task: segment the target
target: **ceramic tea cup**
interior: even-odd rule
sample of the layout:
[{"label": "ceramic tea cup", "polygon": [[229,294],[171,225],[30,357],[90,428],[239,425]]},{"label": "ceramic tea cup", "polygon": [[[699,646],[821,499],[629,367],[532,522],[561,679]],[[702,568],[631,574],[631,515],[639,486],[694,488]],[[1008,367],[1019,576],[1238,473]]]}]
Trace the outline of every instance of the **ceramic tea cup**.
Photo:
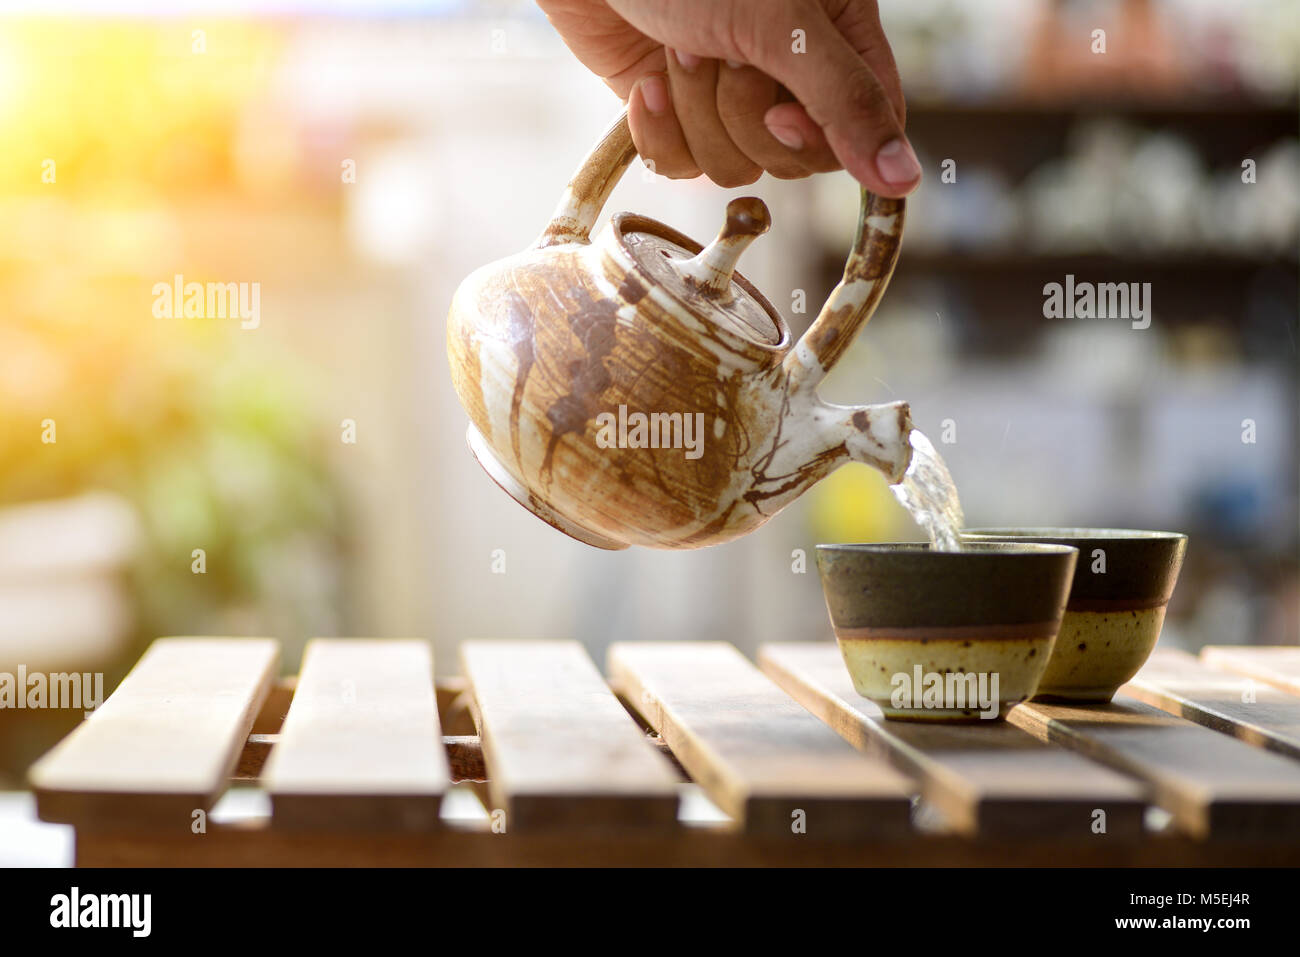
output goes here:
[{"label": "ceramic tea cup", "polygon": [[963,530],[963,540],[974,542],[1007,541],[1063,544],[1078,548],[1079,554],[1067,608],[1053,652],[1034,697],[1047,701],[1105,702],[1142,667],[1156,644],[1186,550],[1187,537],[1179,533],[1122,529],[1042,528],[986,528]]},{"label": "ceramic tea cup", "polygon": [[878,704],[887,718],[922,721],[975,721],[1002,717],[1010,706],[1034,694],[1049,657],[1064,610],[1078,551],[1068,546],[1023,543],[974,543],[959,552],[935,551],[923,543],[817,545],[817,561],[829,614],[843,658],[858,693]]}]

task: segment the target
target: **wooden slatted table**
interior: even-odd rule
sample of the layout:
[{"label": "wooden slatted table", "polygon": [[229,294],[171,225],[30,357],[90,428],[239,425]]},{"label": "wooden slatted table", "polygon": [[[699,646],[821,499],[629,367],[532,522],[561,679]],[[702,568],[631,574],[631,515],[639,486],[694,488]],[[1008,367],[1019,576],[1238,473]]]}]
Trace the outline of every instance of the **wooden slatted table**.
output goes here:
[{"label": "wooden slatted table", "polygon": [[1300,865],[1300,688],[1287,691],[1288,649],[1214,649],[1200,659],[1161,650],[1111,704],[1099,706],[1019,705],[1005,722],[953,726],[890,722],[853,691],[833,642],[767,645],[754,665],[726,642],[617,643],[610,648],[606,678],[576,642],[467,641],[460,650],[464,678],[435,685],[430,647],[416,640],[319,639],[311,643],[298,679],[275,681],[277,646],[271,639],[160,638],[99,710],[31,769],[40,817],[76,826],[77,863],[88,866],[555,865]]}]

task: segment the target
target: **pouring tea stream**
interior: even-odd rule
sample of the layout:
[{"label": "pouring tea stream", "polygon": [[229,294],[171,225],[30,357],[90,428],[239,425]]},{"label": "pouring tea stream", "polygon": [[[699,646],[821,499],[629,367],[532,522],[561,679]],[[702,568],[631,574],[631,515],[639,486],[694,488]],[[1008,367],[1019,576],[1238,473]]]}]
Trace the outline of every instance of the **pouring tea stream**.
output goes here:
[{"label": "pouring tea stream", "polygon": [[[572,178],[551,221],[531,249],[476,270],[461,283],[450,308],[447,337],[452,382],[470,419],[467,437],[472,452],[494,481],[537,516],[572,537],[598,547],[697,548],[733,540],[761,526],[813,484],[847,461],[866,462],[898,484],[913,461],[913,431],[906,402],[840,407],[820,400],[816,389],[872,314],[894,270],[903,231],[905,202],[862,191],[859,223],[841,281],[797,344],[776,309],[735,267],[740,254],[771,225],[767,207],[754,197],[732,200],[719,236],[706,248],[663,223],[633,213],[617,213],[594,242],[589,236],[602,207],[636,153],[624,113],[601,139]],[[611,444],[601,430],[613,419],[636,422],[640,441]],[[702,444],[693,458],[677,451],[688,423],[703,422]]]}]

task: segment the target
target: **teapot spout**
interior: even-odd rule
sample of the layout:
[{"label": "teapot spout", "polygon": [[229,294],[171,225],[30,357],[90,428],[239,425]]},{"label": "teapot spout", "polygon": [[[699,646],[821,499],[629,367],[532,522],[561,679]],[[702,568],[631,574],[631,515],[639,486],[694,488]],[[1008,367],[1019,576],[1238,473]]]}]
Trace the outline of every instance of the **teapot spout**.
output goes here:
[{"label": "teapot spout", "polygon": [[849,461],[863,462],[881,471],[892,485],[901,481],[910,463],[912,453],[910,408],[906,402],[853,407],[839,406],[817,401],[809,416],[811,428],[801,426],[797,434],[778,437],[771,454],[763,459],[755,475],[756,481],[746,498],[769,515],[779,511],[814,484]]},{"label": "teapot spout", "polygon": [[911,461],[912,449],[910,438],[912,427],[909,404],[901,402],[857,407],[828,406],[839,417],[838,430],[842,436],[848,459],[865,463],[881,471],[892,485],[901,482]]}]

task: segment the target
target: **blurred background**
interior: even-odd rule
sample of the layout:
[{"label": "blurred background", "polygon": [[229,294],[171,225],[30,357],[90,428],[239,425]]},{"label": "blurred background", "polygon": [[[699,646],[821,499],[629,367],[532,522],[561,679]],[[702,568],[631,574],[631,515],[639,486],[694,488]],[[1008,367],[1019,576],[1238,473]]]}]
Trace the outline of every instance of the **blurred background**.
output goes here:
[{"label": "blurred background", "polygon": [[[811,550],[817,541],[920,538],[874,471],[846,466],[749,539],[695,553],[599,552],[562,537],[502,495],[469,455],[443,348],[445,314],[454,287],[473,268],[525,248],[542,228],[571,171],[619,108],[613,94],[577,64],[530,2],[225,2],[123,2],[10,4],[0,30],[0,671],[105,671],[108,691],[153,637],[166,634],[272,635],[284,641],[284,671],[293,673],[304,640],[315,635],[423,636],[435,641],[439,672],[457,672],[456,644],[469,637],[579,637],[599,660],[612,639],[726,638],[750,652],[760,641],[830,637]],[[915,419],[949,461],[971,524],[1086,524],[1187,530],[1192,544],[1162,640],[1178,645],[1299,642],[1297,375],[1300,21],[1293,0],[1114,0],[1110,2],[881,0],[909,103],[908,129],[925,165],[897,275],[878,313],[823,391],[833,402],[911,400]],[[856,188],[844,174],[725,191],[703,181],[669,182],[634,164],[606,211],[641,211],[707,241],[732,195],[762,195],[776,223],[740,266],[802,333],[840,273],[856,217]],[[1077,281],[1151,283],[1153,322],[1142,331],[1119,319],[1044,319],[1043,284]],[[259,283],[261,321],[156,317],[153,288],[179,274],[187,281]],[[0,711],[0,783],[18,784],[23,767],[81,718],[79,713]],[[1106,30],[1106,54],[1091,53],[1094,29]]]}]

